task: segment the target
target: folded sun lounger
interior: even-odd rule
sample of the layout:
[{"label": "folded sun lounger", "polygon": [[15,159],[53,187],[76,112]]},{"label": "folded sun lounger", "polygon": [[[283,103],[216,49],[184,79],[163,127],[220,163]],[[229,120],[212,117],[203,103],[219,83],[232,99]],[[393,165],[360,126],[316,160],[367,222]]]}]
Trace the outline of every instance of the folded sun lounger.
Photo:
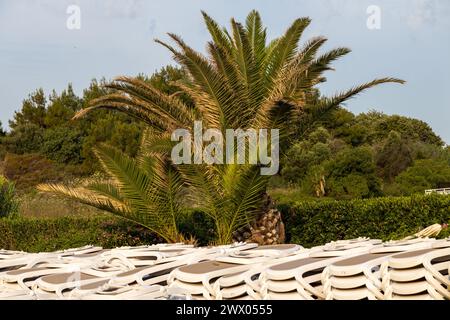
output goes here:
[{"label": "folded sun lounger", "polygon": [[450,299],[450,292],[448,289],[450,286],[450,280],[448,276],[448,270],[450,263],[450,248],[429,248],[393,255],[388,261],[389,270],[383,275],[386,280],[384,283],[385,299],[402,299],[428,296],[433,299]]},{"label": "folded sun lounger", "polygon": [[325,268],[332,263],[350,257],[367,253],[372,249],[379,245],[380,240],[370,240],[360,238],[327,243],[326,245],[311,248],[307,257],[303,257],[279,264],[273,265],[263,272],[261,278],[262,283],[261,290],[261,296],[265,299],[276,299],[280,298],[287,299],[326,299],[322,282],[322,273]]},{"label": "folded sun lounger", "polygon": [[369,253],[359,255],[335,262],[329,265],[324,271],[322,275],[322,283],[324,288],[324,292],[327,299],[352,300],[369,299],[373,300],[378,299],[384,299],[381,271],[380,269],[386,270],[387,266],[386,264],[389,257],[399,252],[403,252],[416,248],[428,248],[432,246],[432,241],[422,240],[415,240],[411,241],[399,241],[386,243],[381,246],[378,245],[371,248]]}]

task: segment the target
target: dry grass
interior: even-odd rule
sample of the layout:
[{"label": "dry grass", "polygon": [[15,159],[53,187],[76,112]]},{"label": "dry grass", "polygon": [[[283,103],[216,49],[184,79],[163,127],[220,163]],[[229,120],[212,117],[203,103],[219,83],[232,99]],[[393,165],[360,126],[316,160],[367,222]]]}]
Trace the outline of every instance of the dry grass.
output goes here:
[{"label": "dry grass", "polygon": [[299,201],[310,200],[321,200],[318,198],[314,197],[305,195],[299,188],[282,188],[276,187],[278,188],[269,188],[268,193],[272,198],[274,200],[278,203],[290,203]]},{"label": "dry grass", "polygon": [[[102,211],[86,205],[54,194],[32,191],[19,196],[19,214],[24,217],[46,217],[44,218],[52,217],[97,215],[104,213]],[[304,200],[311,200],[311,198],[305,197],[298,189],[292,188],[272,188],[268,192],[277,203],[289,203]]]},{"label": "dry grass", "polygon": [[102,214],[102,211],[91,207],[56,195],[35,192],[31,192],[20,196],[19,201],[19,215],[25,217],[44,217],[48,218],[51,217],[74,216],[89,216]]}]

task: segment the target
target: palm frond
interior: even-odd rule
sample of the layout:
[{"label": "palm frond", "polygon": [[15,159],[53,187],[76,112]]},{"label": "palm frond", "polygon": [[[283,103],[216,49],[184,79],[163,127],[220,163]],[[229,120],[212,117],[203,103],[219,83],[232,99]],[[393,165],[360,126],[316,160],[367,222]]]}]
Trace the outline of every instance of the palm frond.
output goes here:
[{"label": "palm frond", "polygon": [[183,52],[175,54],[175,59],[188,70],[196,85],[193,87],[202,92],[202,101],[205,105],[203,110],[212,114],[217,118],[217,122],[221,124],[222,127],[227,127],[226,118],[224,111],[228,105],[232,103],[232,93],[225,87],[222,84],[224,80],[223,76],[216,71],[212,66],[207,59],[188,46],[177,36],[173,34],[168,35],[176,42]]},{"label": "palm frond", "polygon": [[211,35],[213,40],[216,45],[221,47],[227,54],[231,54],[232,48],[232,44],[230,40],[229,35],[222,29],[221,28],[216,21],[215,21],[208,15],[203,11],[202,10],[202,14],[204,18],[205,23],[209,32]]},{"label": "palm frond", "polygon": [[295,20],[282,37],[278,39],[271,51],[267,63],[268,67],[267,74],[267,78],[270,84],[278,78],[278,75],[287,61],[290,61],[295,54],[301,36],[304,31],[309,25],[311,21],[309,18],[301,18]]},{"label": "palm frond", "polygon": [[168,129],[167,123],[156,114],[152,113],[147,107],[132,99],[119,93],[114,93],[92,100],[90,106],[77,112],[73,118],[75,120],[85,117],[88,114],[96,110],[103,109],[118,111],[126,114],[145,123],[153,128],[162,132]]},{"label": "palm frond", "polygon": [[356,86],[346,91],[337,94],[331,97],[327,98],[321,99],[315,109],[315,113],[316,112],[324,113],[333,108],[335,108],[345,102],[366,90],[373,87],[377,86],[381,84],[389,83],[393,83],[404,84],[405,81],[397,78],[387,77],[373,80],[369,82]]},{"label": "palm frond", "polygon": [[128,200],[133,208],[141,212],[146,212],[148,209],[148,204],[147,191],[150,185],[151,181],[150,177],[146,173],[141,170],[136,161],[132,159],[113,147],[105,145],[101,145],[101,146],[94,148],[94,153],[98,159],[103,168],[114,181],[120,191]]},{"label": "palm frond", "polygon": [[262,69],[262,65],[266,57],[266,30],[263,26],[261,18],[259,14],[256,10],[252,10],[247,17],[246,22],[246,30],[248,35],[249,41],[250,46],[253,52],[253,56],[255,57],[255,62],[259,69]]},{"label": "palm frond", "polygon": [[164,119],[164,121],[171,123],[175,126],[182,126],[195,120],[195,114],[191,108],[187,106],[184,102],[175,95],[168,95],[153,87],[146,82],[139,79],[127,77],[117,77],[115,81],[107,86],[107,87],[124,93],[138,101],[140,101],[142,105],[146,105],[153,113],[157,114]]},{"label": "palm frond", "polygon": [[122,201],[114,200],[109,197],[102,194],[86,188],[78,187],[74,188],[70,187],[60,184],[41,184],[36,187],[38,191],[45,192],[49,192],[61,195],[96,208],[120,215],[127,215],[131,212],[131,208],[126,204]]},{"label": "palm frond", "polygon": [[226,235],[226,241],[232,241],[232,232],[248,224],[253,221],[262,204],[262,195],[266,189],[267,185],[268,177],[260,175],[258,167],[250,166],[250,167],[243,169],[239,177],[235,182],[234,187],[234,191],[231,197],[231,205],[226,206],[224,212],[228,225],[228,231]]}]

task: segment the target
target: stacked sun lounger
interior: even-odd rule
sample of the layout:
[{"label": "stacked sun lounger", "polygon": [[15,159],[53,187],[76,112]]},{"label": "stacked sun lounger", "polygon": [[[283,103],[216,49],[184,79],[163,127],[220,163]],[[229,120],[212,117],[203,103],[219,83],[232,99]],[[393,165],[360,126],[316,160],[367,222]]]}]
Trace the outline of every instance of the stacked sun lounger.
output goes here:
[{"label": "stacked sun lounger", "polygon": [[384,275],[388,280],[384,289],[386,299],[426,299],[437,300],[450,299],[450,281],[448,271],[450,260],[450,241],[433,243],[430,247],[419,250],[411,251],[406,252],[392,256],[388,261],[387,265],[390,270]]},{"label": "stacked sun lounger", "polygon": [[275,299],[338,300],[370,299],[377,300],[406,299],[430,299],[437,300],[450,299],[450,239],[440,240],[425,238],[385,242],[375,239],[360,238],[331,242],[322,246],[307,248],[294,244],[263,246],[251,243],[237,243],[224,246],[202,247],[180,244],[165,244],[135,247],[125,247],[106,250],[99,247],[91,246],[48,253],[29,253],[14,251],[0,250],[0,299],[79,299],[83,300],[168,299],[243,300]]},{"label": "stacked sun lounger", "polygon": [[428,239],[423,240],[415,240],[388,242],[371,247],[367,247],[367,252],[363,254],[353,256],[333,262],[325,270],[322,275],[322,282],[324,285],[324,292],[326,299],[337,299],[341,300],[358,299],[384,299],[384,292],[387,286],[387,278],[382,278],[388,270],[388,263],[392,257],[401,252],[413,252],[425,248],[430,248],[433,242]]}]

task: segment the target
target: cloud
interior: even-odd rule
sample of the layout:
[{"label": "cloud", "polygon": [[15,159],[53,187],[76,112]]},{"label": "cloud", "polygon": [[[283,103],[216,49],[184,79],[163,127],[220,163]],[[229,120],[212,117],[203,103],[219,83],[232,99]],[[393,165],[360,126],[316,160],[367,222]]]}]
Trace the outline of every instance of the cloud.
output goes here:
[{"label": "cloud", "polygon": [[414,29],[418,29],[426,25],[435,25],[439,18],[438,11],[439,13],[438,2],[435,0],[415,0],[411,2],[412,12],[408,15],[407,20],[408,26]]},{"label": "cloud", "polygon": [[330,17],[338,17],[347,16],[351,15],[351,16],[364,14],[365,11],[361,9],[361,5],[360,5],[359,1],[349,0],[330,0],[326,1],[320,2],[323,8],[325,13]]},{"label": "cloud", "polygon": [[103,6],[105,10],[105,14],[107,17],[120,18],[133,19],[137,18],[140,14],[144,12],[145,2],[144,0],[106,0],[102,2]]}]

